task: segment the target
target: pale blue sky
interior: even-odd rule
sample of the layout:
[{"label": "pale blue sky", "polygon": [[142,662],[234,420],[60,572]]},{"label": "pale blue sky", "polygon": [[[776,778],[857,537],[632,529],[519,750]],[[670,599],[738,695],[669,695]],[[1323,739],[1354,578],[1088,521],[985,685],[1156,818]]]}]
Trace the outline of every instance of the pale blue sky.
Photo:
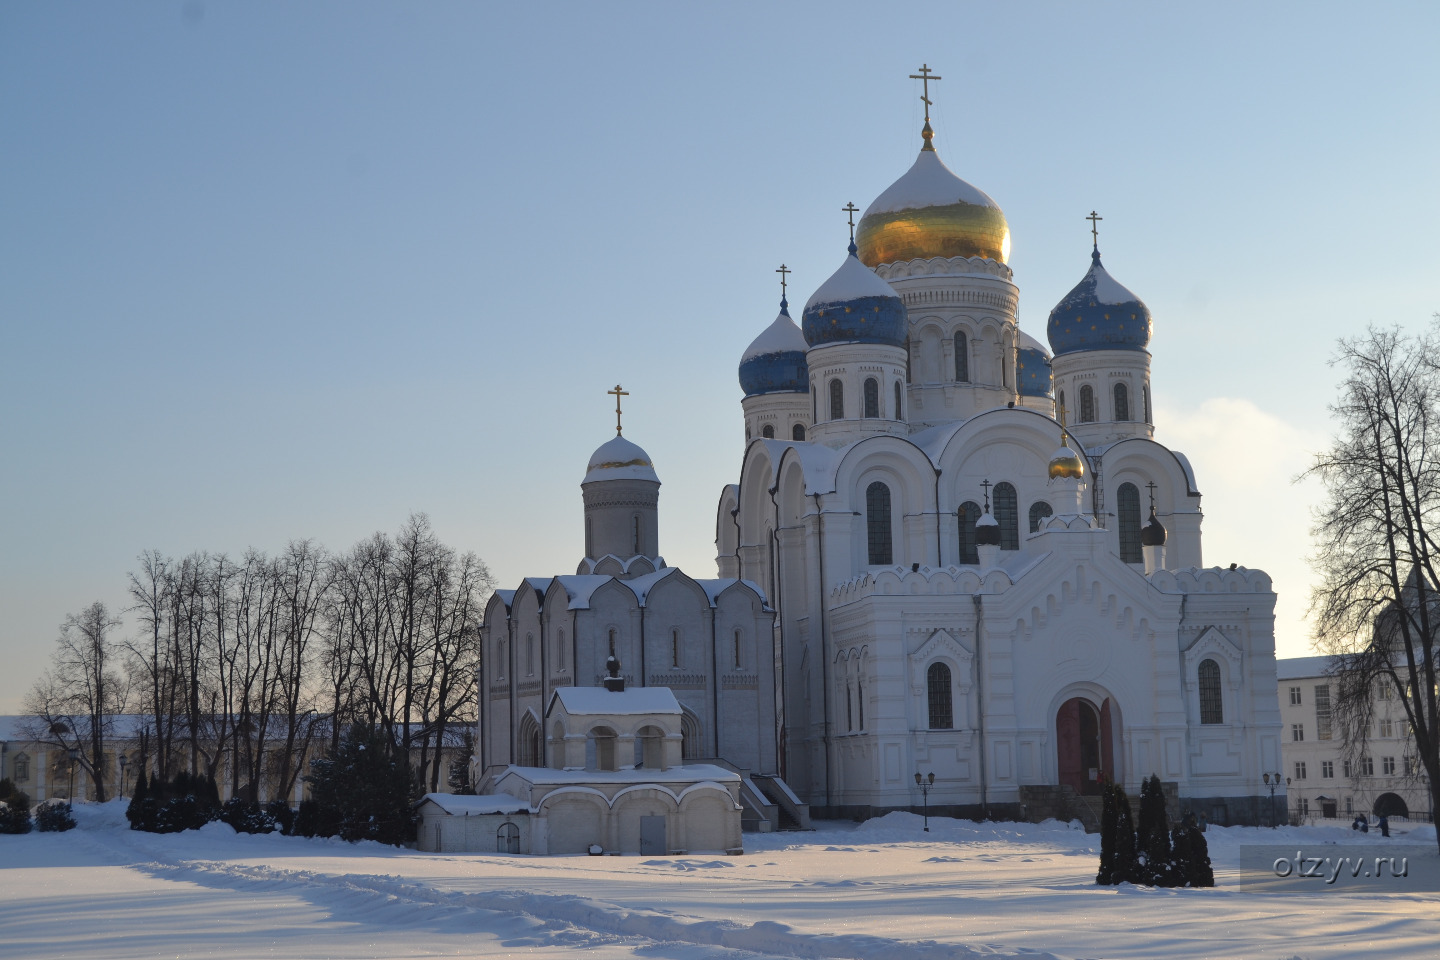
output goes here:
[{"label": "pale blue sky", "polygon": [[1088,268],[1088,211],[1100,211],[1106,267],[1151,306],[1158,438],[1190,454],[1206,501],[1206,562],[1266,567],[1277,579],[1281,655],[1304,654],[1305,505],[1315,492],[1286,483],[1328,433],[1332,341],[1374,319],[1420,327],[1440,305],[1440,58],[1435,4],[723,4],[15,4],[0,5],[0,681],[0,712],[13,712],[49,654],[61,619],[97,598],[123,607],[125,577],[139,551],[275,549],[306,536],[338,549],[423,509],[446,541],[484,556],[501,580],[572,571],[581,551],[579,482],[590,450],[614,433],[609,386],[629,388],[626,435],[649,449],[662,476],[661,552],[697,575],[712,575],[715,497],[737,473],[744,438],[735,368],[743,348],[775,315],[777,265],[792,267],[792,300],[802,302],[844,256],[846,201],[863,207],[908,167],[920,142],[917,67],[925,60],[946,78],[934,87],[936,144],[951,168],[999,202],[1012,227],[1022,329],[1043,340],[1046,314]]}]

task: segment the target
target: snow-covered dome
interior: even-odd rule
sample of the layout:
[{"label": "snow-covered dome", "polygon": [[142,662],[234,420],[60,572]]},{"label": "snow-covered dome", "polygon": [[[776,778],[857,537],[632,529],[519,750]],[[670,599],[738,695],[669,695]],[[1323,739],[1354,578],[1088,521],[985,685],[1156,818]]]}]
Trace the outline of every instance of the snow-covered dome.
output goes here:
[{"label": "snow-covered dome", "polygon": [[980,546],[999,546],[1001,542],[1001,532],[997,519],[989,512],[988,508],[977,520],[975,526],[975,545]]},{"label": "snow-covered dome", "polygon": [[1050,313],[1047,332],[1050,345],[1056,356],[1083,350],[1146,350],[1151,336],[1152,322],[1150,311],[1135,294],[1113,279],[1103,267],[1097,248],[1092,254],[1092,266],[1081,281]]},{"label": "snow-covered dome", "polygon": [[907,324],[906,310],[900,298],[890,286],[856,257],[857,245],[852,241],[846,258],[838,270],[811,296],[802,313],[803,336],[810,347],[839,342],[857,342],[901,346],[905,343]]},{"label": "snow-covered dome", "polygon": [[1084,460],[1078,453],[1070,448],[1062,434],[1062,446],[1055,451],[1048,465],[1048,476],[1053,480],[1062,478],[1079,480],[1084,478],[1085,470]]},{"label": "snow-covered dome", "polygon": [[739,366],[739,382],[747,396],[779,392],[808,392],[808,368],[805,358],[807,343],[800,329],[789,315],[787,301],[782,298],[779,316],[747,347]]},{"label": "snow-covered dome", "polygon": [[1010,232],[1002,210],[987,194],[958,177],[943,162],[927,141],[911,168],[870,204],[861,218],[856,235],[860,258],[867,266],[939,257],[980,257],[1006,262],[1010,253]]},{"label": "snow-covered dome", "polygon": [[591,456],[583,483],[617,480],[643,480],[660,483],[649,456],[642,448],[621,436],[616,436],[597,448]]},{"label": "snow-covered dome", "polygon": [[1017,371],[1016,376],[1018,392],[1021,396],[1036,397],[1049,397],[1053,395],[1053,382],[1049,351],[1034,338],[1020,331],[1017,347]]}]

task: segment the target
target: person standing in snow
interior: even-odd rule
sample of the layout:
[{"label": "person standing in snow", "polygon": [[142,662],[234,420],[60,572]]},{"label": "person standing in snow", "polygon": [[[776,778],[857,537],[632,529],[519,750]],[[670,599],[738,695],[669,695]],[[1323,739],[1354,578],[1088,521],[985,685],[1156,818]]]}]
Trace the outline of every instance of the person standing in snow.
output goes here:
[{"label": "person standing in snow", "polygon": [[1387,816],[1381,816],[1377,822],[1383,838],[1389,838],[1390,836],[1388,818]]}]

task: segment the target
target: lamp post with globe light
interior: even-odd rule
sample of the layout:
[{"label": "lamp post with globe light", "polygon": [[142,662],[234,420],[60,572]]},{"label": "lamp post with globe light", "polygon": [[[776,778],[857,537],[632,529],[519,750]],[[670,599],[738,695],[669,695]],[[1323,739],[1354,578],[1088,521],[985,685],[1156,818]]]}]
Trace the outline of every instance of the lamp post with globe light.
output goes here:
[{"label": "lamp post with globe light", "polygon": [[921,773],[916,772],[914,776],[916,785],[920,787],[922,791],[923,806],[924,814],[924,831],[929,833],[928,820],[928,791],[932,787],[935,780],[935,774],[931,771],[927,777],[922,777]]}]

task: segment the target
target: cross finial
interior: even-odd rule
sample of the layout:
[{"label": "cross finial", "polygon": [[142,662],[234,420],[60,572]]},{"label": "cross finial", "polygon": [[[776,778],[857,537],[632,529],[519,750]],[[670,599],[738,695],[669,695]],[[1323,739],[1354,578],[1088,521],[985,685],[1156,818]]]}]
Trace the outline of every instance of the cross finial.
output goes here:
[{"label": "cross finial", "polygon": [[1095,251],[1098,252],[1098,229],[1097,225],[1098,221],[1103,220],[1103,217],[1099,216],[1093,209],[1091,214],[1085,218],[1092,223],[1092,237]]},{"label": "cross finial", "polygon": [[852,201],[847,203],[846,207],[842,208],[842,212],[847,212],[850,231],[850,238],[852,245],[854,241],[854,226],[855,228],[854,213],[859,212],[859,208],[854,205]]},{"label": "cross finial", "polygon": [[933,136],[933,131],[930,125],[929,107],[933,104],[928,97],[928,81],[933,80],[941,80],[942,78],[931,70],[927,64],[923,64],[918,74],[909,75],[911,79],[922,79],[923,91],[921,99],[925,106],[925,122],[922,131],[923,145],[922,150],[933,150],[932,140]]},{"label": "cross finial", "polygon": [[1153,517],[1155,511],[1155,491],[1158,487],[1152,480],[1146,484],[1150,497],[1150,511]]},{"label": "cross finial", "polygon": [[1068,430],[1066,426],[1066,407],[1063,398],[1058,403],[1059,422],[1061,429],[1062,446],[1068,446]]},{"label": "cross finial", "polygon": [[787,278],[787,274],[792,272],[783,262],[781,266],[775,272],[781,275],[782,291],[782,305],[786,302]]},{"label": "cross finial", "polygon": [[628,391],[624,391],[621,385],[617,384],[614,389],[606,392],[616,397],[617,436],[621,435],[622,431],[621,424],[621,397],[628,395]]},{"label": "cross finial", "polygon": [[990,508],[988,497],[988,491],[992,485],[988,478],[981,483],[984,493],[984,508],[986,513],[989,514]]}]

